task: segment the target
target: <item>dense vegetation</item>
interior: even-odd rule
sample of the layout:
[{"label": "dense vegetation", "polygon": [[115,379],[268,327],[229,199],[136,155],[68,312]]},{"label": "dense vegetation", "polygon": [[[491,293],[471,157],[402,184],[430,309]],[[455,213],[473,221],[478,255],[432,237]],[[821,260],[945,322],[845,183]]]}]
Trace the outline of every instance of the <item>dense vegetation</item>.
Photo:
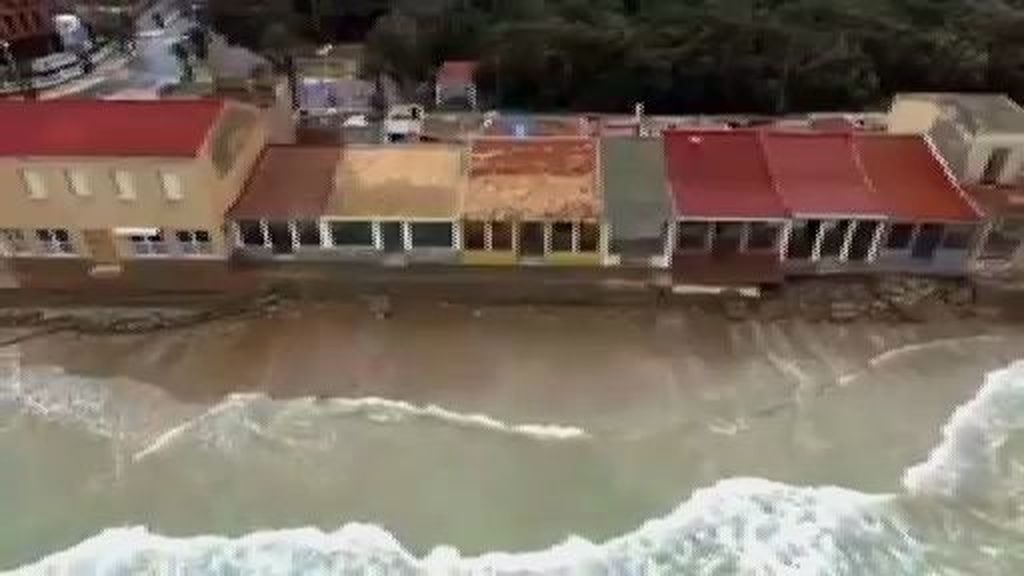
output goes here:
[{"label": "dense vegetation", "polygon": [[893,92],[917,90],[1003,90],[1024,101],[1024,0],[318,0],[247,2],[247,17],[228,8],[233,0],[210,0],[216,24],[237,39],[280,52],[297,35],[319,42],[365,33],[368,70],[388,72],[409,88],[428,81],[437,64],[446,59],[478,59],[483,63],[479,79],[492,104],[523,109],[630,110],[634,102],[643,101],[652,112],[778,112],[869,107],[884,103]]}]

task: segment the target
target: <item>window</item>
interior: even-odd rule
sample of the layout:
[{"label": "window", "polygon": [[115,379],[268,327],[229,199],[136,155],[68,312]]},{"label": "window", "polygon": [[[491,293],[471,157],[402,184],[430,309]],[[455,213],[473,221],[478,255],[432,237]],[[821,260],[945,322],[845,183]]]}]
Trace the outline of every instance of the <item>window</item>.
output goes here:
[{"label": "window", "polygon": [[953,250],[965,250],[969,248],[973,237],[974,227],[969,225],[951,225],[946,227],[944,236],[942,242],[942,248]]},{"label": "window", "polygon": [[177,174],[169,172],[160,172],[160,179],[162,188],[166,199],[170,201],[180,201],[184,199],[181,179]]},{"label": "window", "polygon": [[5,255],[12,255],[30,252],[28,243],[22,230],[16,229],[0,229],[0,256]]},{"label": "window", "polygon": [[256,246],[260,247],[264,246],[264,237],[262,228],[258,221],[239,221],[238,225],[243,246]]},{"label": "window", "polygon": [[132,246],[134,253],[139,256],[164,255],[168,253],[163,231],[158,230],[154,233],[150,234],[134,234],[129,236],[129,240]]},{"label": "window", "polygon": [[554,252],[569,252],[573,251],[573,224],[570,222],[556,222],[551,225],[551,250]]},{"label": "window", "polygon": [[787,259],[794,260],[806,260],[811,258],[814,243],[817,233],[821,226],[821,222],[817,220],[812,220],[808,221],[799,221],[793,223],[788,245],[787,255]]},{"label": "window", "polygon": [[987,161],[981,177],[981,183],[986,184],[994,184],[998,183],[1007,163],[1010,152],[1010,148],[1001,147],[993,149]]},{"label": "window", "polygon": [[321,247],[320,231],[318,223],[314,221],[298,221],[295,223],[297,231],[300,246],[311,247]]},{"label": "window", "polygon": [[448,222],[440,222],[432,223],[411,223],[412,243],[413,248],[431,247],[436,248],[452,248],[452,224]]},{"label": "window", "polygon": [[824,258],[835,258],[841,255],[847,232],[850,225],[850,221],[838,221],[825,224],[826,228],[822,240],[820,250],[820,256]]},{"label": "window", "polygon": [[725,255],[739,253],[744,226],[742,223],[730,222],[721,222],[715,224],[715,232],[713,240],[713,251],[719,255]]},{"label": "window", "polygon": [[913,235],[914,225],[910,224],[895,224],[890,227],[886,244],[886,248],[892,250],[904,250],[909,248]]},{"label": "window", "polygon": [[362,246],[360,247],[374,246],[372,227],[371,222],[339,222],[335,221],[330,223],[330,228],[334,246]]},{"label": "window", "polygon": [[491,237],[492,242],[491,245],[491,250],[510,251],[513,249],[513,229],[511,223],[505,222],[491,222],[491,228],[492,232]]},{"label": "window", "polygon": [[74,254],[74,247],[71,241],[69,233],[66,229],[54,228],[56,229],[37,229],[35,232],[37,241],[42,252],[49,254]]},{"label": "window", "polygon": [[699,222],[685,222],[679,224],[677,232],[677,248],[681,251],[701,251],[706,249],[709,227],[709,223]]},{"label": "window", "polygon": [[133,178],[130,172],[122,170],[116,170],[113,177],[117,193],[118,199],[128,201],[136,199],[136,192]]},{"label": "window", "polygon": [[66,177],[69,188],[74,195],[81,197],[90,197],[92,194],[87,173],[81,170],[67,170]]},{"label": "window", "polygon": [[202,230],[179,230],[175,234],[179,249],[182,254],[189,255],[207,255],[213,253],[212,241],[209,232]]},{"label": "window", "polygon": [[597,223],[584,222],[579,224],[579,252],[598,252],[600,234],[599,227]]},{"label": "window", "polygon": [[44,178],[40,172],[33,170],[23,170],[21,174],[29,197],[33,199],[44,199],[48,196]]},{"label": "window", "polygon": [[463,245],[465,250],[486,250],[486,238],[485,233],[486,223],[478,221],[466,221],[463,227]]},{"label": "window", "polygon": [[761,222],[753,222],[749,224],[747,243],[747,250],[752,251],[758,251],[773,250],[776,246],[779,234],[779,228],[777,224]]},{"label": "window", "polygon": [[539,222],[524,222],[520,224],[519,238],[520,236],[520,247],[522,254],[529,256],[541,256],[545,254],[544,242],[543,223]]}]

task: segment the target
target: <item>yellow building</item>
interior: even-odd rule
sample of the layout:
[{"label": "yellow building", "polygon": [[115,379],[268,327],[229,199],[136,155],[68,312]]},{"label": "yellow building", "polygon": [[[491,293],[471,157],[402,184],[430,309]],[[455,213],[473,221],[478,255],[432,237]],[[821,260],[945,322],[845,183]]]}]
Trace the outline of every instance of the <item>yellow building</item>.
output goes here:
[{"label": "yellow building", "polygon": [[38,258],[82,258],[116,269],[124,258],[225,258],[228,253],[223,224],[224,211],[234,202],[267,140],[265,119],[255,107],[215,100],[165,101],[68,101],[0,101],[0,256]]}]

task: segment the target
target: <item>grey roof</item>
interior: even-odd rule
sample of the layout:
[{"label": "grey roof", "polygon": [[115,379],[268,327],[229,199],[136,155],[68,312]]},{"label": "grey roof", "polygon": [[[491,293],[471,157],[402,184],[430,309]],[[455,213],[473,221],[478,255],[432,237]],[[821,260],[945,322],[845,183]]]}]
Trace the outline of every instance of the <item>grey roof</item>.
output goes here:
[{"label": "grey roof", "polygon": [[613,238],[617,240],[631,240],[657,238],[662,231],[662,225],[670,219],[671,211],[667,188],[663,144],[660,139],[641,139],[629,137],[602,138],[601,145],[601,165],[605,212],[611,223]]},{"label": "grey roof", "polygon": [[1005,94],[983,93],[914,93],[898,95],[900,99],[933,101],[942,108],[943,116],[961,127],[969,133],[975,135],[993,133],[1024,133],[1024,109]]}]

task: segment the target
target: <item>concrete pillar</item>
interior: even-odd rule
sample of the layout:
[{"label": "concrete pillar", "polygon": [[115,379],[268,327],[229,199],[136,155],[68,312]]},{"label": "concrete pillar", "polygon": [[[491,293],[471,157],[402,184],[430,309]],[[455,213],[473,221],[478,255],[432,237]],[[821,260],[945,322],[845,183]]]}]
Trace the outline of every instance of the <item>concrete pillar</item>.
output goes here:
[{"label": "concrete pillar", "polygon": [[854,236],[860,223],[859,221],[853,220],[848,222],[849,224],[845,234],[840,254],[840,261],[845,262],[849,261],[849,256],[851,249]]},{"label": "concrete pillar", "polygon": [[512,244],[512,249],[514,254],[518,256],[520,248],[520,222],[514,220],[510,220],[509,224],[511,228]]},{"label": "concrete pillar", "polygon": [[487,251],[493,250],[493,223],[490,221],[484,221],[484,246]]},{"label": "concrete pillar", "polygon": [[877,222],[877,223],[867,257],[867,261],[872,263],[876,261],[879,253],[881,251],[882,243],[885,237],[885,232],[888,225],[883,222]]},{"label": "concrete pillar", "polygon": [[788,248],[790,243],[792,232],[794,226],[792,221],[787,221],[780,227],[779,236],[777,244],[779,249],[779,262],[787,260]]},{"label": "concrete pillar", "polygon": [[703,252],[705,253],[709,253],[713,251],[714,244],[715,238],[715,222],[707,222],[707,226],[704,249]]},{"label": "concrete pillar", "polygon": [[913,252],[916,246],[918,239],[920,231],[920,224],[914,224],[912,230],[911,234],[910,239],[905,250],[909,253]]},{"label": "concrete pillar", "polygon": [[413,243],[411,223],[402,221],[401,224],[402,240],[403,244],[403,248],[407,253],[413,249]]},{"label": "concrete pillar", "polygon": [[611,224],[607,222],[601,221],[598,225],[599,237],[598,248],[603,262],[609,257],[610,253]]},{"label": "concrete pillar", "polygon": [[543,222],[543,247],[545,256],[549,255],[552,249],[552,223],[547,221]]},{"label": "concrete pillar", "polygon": [[742,226],[739,245],[738,249],[739,253],[746,253],[748,250],[751,222],[743,222]]},{"label": "concrete pillar", "polygon": [[458,220],[452,222],[451,244],[453,249],[458,251],[462,251],[462,222]]},{"label": "concrete pillar", "polygon": [[384,241],[381,222],[376,220],[371,222],[371,232],[374,249],[378,251],[384,251]]},{"label": "concrete pillar", "polygon": [[318,224],[320,229],[321,247],[324,248],[333,248],[334,246],[333,237],[329,221],[321,220]]},{"label": "concrete pillar", "polygon": [[230,227],[234,242],[236,248],[244,248],[244,243],[240,224],[237,222],[231,222]]},{"label": "concrete pillar", "polygon": [[263,240],[264,247],[269,249],[273,247],[272,246],[269,230],[269,225],[266,219],[260,219],[259,224]]},{"label": "concrete pillar", "polygon": [[580,230],[580,222],[576,221],[572,221],[571,238],[571,250],[574,254],[579,252]]},{"label": "concrete pillar", "polygon": [[301,246],[298,231],[297,223],[293,220],[288,220],[288,227],[293,251],[298,251]]},{"label": "concrete pillar", "polygon": [[834,223],[835,222],[821,220],[820,224],[814,240],[811,257],[811,262],[816,262],[820,261],[823,242],[826,234]]},{"label": "concrete pillar", "polygon": [[671,265],[672,258],[677,244],[678,226],[677,221],[673,220],[666,224],[663,241],[663,255],[667,263]]}]

